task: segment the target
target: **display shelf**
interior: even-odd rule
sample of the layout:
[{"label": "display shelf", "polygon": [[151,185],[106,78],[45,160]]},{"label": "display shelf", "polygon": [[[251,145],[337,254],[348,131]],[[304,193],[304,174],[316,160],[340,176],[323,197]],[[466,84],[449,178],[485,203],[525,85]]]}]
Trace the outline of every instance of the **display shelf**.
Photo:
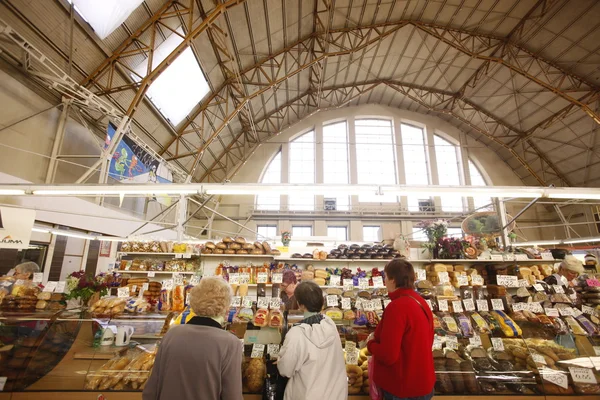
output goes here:
[{"label": "display shelf", "polygon": [[183,272],[175,271],[132,271],[122,270],[118,270],[116,271],[122,274],[143,274],[147,275],[149,272],[153,272],[156,274],[173,274],[177,273],[182,274],[188,274],[192,275],[195,274],[201,271],[181,271]]},{"label": "display shelf", "polygon": [[[547,260],[537,259],[501,261],[493,260],[461,259],[407,259],[406,261],[413,263],[448,263],[463,264],[467,263],[471,264],[484,263],[486,264],[491,263],[555,263],[563,261],[561,260]],[[384,264],[394,259],[332,259],[320,260],[304,258],[291,258],[277,257],[274,261],[302,261],[318,263],[326,263],[330,262],[337,263],[377,263]]]},{"label": "display shelf", "polygon": [[155,256],[162,257],[173,257],[179,255],[183,256],[187,255],[189,256],[184,258],[188,258],[192,256],[196,256],[199,257],[200,255],[192,253],[165,253],[143,252],[117,252],[117,257],[120,256],[129,256],[127,255],[136,256],[150,256],[157,257]]},{"label": "display shelf", "polygon": [[270,255],[262,255],[240,254],[203,254],[199,257],[202,258],[260,258],[264,259],[267,258],[272,259],[276,256]]},{"label": "display shelf", "polygon": [[330,259],[322,260],[303,258],[288,258],[280,257],[276,258],[275,257],[275,261],[302,261],[318,263],[326,263],[330,262],[339,263],[378,263],[383,264],[388,262],[393,259]]}]

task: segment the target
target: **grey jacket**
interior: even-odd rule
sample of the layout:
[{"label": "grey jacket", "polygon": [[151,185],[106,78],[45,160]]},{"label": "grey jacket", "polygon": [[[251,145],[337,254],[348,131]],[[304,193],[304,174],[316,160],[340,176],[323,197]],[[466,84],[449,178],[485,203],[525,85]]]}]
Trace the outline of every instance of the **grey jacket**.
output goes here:
[{"label": "grey jacket", "polygon": [[165,336],[159,348],[151,375],[143,392],[143,400],[242,400],[242,346],[240,340],[230,333],[221,329],[218,323],[209,318],[195,317],[188,324],[175,326],[171,328]]}]

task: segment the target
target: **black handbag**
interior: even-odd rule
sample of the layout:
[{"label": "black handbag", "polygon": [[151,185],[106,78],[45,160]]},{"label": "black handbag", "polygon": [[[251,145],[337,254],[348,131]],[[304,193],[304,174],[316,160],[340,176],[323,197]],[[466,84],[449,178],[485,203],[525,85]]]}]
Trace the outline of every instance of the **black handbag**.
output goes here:
[{"label": "black handbag", "polygon": [[271,360],[269,355],[267,355],[266,371],[266,375],[263,387],[263,391],[262,400],[283,400],[286,386],[288,380],[289,379],[279,374],[277,366],[274,360]]}]

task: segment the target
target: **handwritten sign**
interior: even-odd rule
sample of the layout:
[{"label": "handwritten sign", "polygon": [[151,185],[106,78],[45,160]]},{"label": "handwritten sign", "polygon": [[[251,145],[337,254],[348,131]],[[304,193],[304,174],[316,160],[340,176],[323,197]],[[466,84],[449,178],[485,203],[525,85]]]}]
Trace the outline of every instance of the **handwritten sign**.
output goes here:
[{"label": "handwritten sign", "polygon": [[519,279],[518,282],[518,287],[524,287],[526,288],[530,286],[529,281],[528,281],[525,279]]},{"label": "handwritten sign", "polygon": [[336,295],[328,295],[326,299],[328,308],[329,307],[337,307],[338,305],[338,296]]},{"label": "handwritten sign", "polygon": [[381,300],[382,299],[377,298],[376,299],[372,299],[371,302],[373,306],[374,310],[383,310],[383,306]]},{"label": "handwritten sign", "polygon": [[453,312],[456,313],[462,313],[463,311],[463,309],[462,304],[460,300],[458,300],[452,302],[453,308]]},{"label": "handwritten sign", "polygon": [[122,288],[118,288],[118,297],[121,298],[126,298],[130,296],[130,288],[128,287],[120,287]]},{"label": "handwritten sign", "polygon": [[280,309],[281,307],[281,299],[278,297],[274,297],[272,298],[271,298],[269,306],[272,310],[275,309]]},{"label": "handwritten sign", "polygon": [[263,344],[254,343],[253,346],[251,356],[251,358],[263,358],[264,351],[265,349],[265,345]]},{"label": "handwritten sign", "polygon": [[351,299],[346,297],[343,297],[341,302],[341,306],[343,310],[350,310],[351,308]]},{"label": "handwritten sign", "polygon": [[447,336],[446,339],[446,347],[453,350],[457,350],[458,348],[458,341],[457,337],[453,336]]},{"label": "handwritten sign", "polygon": [[492,307],[493,310],[499,311],[503,311],[504,309],[504,305],[502,299],[491,299]]},{"label": "handwritten sign", "polygon": [[529,309],[530,312],[535,313],[544,313],[544,310],[540,303],[536,302],[531,302],[533,303],[528,303]]},{"label": "handwritten sign", "polygon": [[182,275],[178,273],[174,273],[173,276],[174,285],[176,286],[180,286],[183,285],[184,282],[183,275]]},{"label": "handwritten sign", "polygon": [[504,351],[504,346],[503,342],[501,338],[491,338],[492,345],[495,351]]},{"label": "handwritten sign", "polygon": [[467,311],[475,311],[475,305],[473,299],[465,299],[464,301],[463,299],[464,309]]},{"label": "handwritten sign", "polygon": [[553,285],[554,292],[558,294],[564,294],[564,288],[560,285]]},{"label": "handwritten sign", "polygon": [[331,275],[329,279],[329,285],[332,286],[341,286],[341,276],[337,275]]},{"label": "handwritten sign", "polygon": [[271,297],[258,297],[257,304],[257,308],[262,309],[268,309],[268,308],[270,304]]},{"label": "handwritten sign", "polygon": [[64,293],[66,285],[66,281],[58,281],[54,292],[57,293]]},{"label": "handwritten sign", "polygon": [[543,252],[545,253],[541,253],[541,256],[542,260],[554,260],[552,253],[548,252]]},{"label": "handwritten sign", "polygon": [[509,287],[518,287],[518,279],[516,276],[504,275],[498,275],[496,276],[497,280],[497,284],[502,286]]},{"label": "handwritten sign", "polygon": [[375,310],[373,302],[369,300],[363,300],[362,304],[365,311],[373,311]]},{"label": "handwritten sign", "polygon": [[434,335],[433,349],[441,350],[442,348],[442,343],[441,339],[438,335]]},{"label": "handwritten sign", "polygon": [[253,304],[253,300],[251,297],[247,296],[242,298],[242,307],[247,308],[251,308]]},{"label": "handwritten sign", "polygon": [[265,285],[268,281],[268,273],[266,272],[258,272],[257,275],[257,283],[262,284],[264,283]]},{"label": "handwritten sign", "polygon": [[518,261],[524,261],[528,260],[528,256],[525,254],[515,254],[515,260]]},{"label": "handwritten sign", "polygon": [[239,282],[241,284],[249,284],[250,282],[250,274],[248,273],[240,273]]},{"label": "handwritten sign", "polygon": [[229,274],[229,283],[232,284],[239,284],[240,282],[240,278],[239,273],[233,273]]},{"label": "handwritten sign", "polygon": [[234,307],[239,307],[241,306],[241,302],[242,298],[239,296],[233,296],[231,306]]},{"label": "handwritten sign", "polygon": [[43,290],[43,292],[48,292],[52,293],[56,289],[58,282],[53,281],[49,281],[46,285]]},{"label": "handwritten sign", "polygon": [[499,254],[492,254],[491,257],[491,261],[501,262],[505,260],[504,259],[503,255]]},{"label": "handwritten sign", "polygon": [[346,351],[346,364],[353,365],[358,365],[358,359],[359,353],[358,349],[355,349],[351,351]]},{"label": "handwritten sign", "polygon": [[477,346],[481,347],[482,345],[481,337],[478,335],[474,335],[473,337],[469,338],[470,345]]},{"label": "handwritten sign", "polygon": [[417,272],[417,280],[426,280],[426,271],[422,269],[418,269]]},{"label": "handwritten sign", "polygon": [[518,311],[529,310],[527,303],[514,303],[512,306],[513,311]]},{"label": "handwritten sign", "polygon": [[280,284],[282,283],[283,275],[282,273],[273,273],[272,276],[272,283],[275,284]]},{"label": "handwritten sign", "polygon": [[33,273],[32,283],[41,283],[43,280],[43,273]]},{"label": "handwritten sign", "polygon": [[280,346],[281,345],[275,344],[268,344],[267,347],[267,354],[272,358],[277,358],[279,354]]},{"label": "handwritten sign", "polygon": [[354,289],[353,279],[344,279],[343,282],[343,290],[346,291],[350,291]]},{"label": "handwritten sign", "polygon": [[438,300],[438,307],[440,311],[445,311],[445,312],[449,311],[448,301],[446,300]]},{"label": "handwritten sign", "polygon": [[471,278],[472,281],[472,285],[477,286],[483,286],[484,284],[484,280],[482,276],[480,275],[472,275]]},{"label": "handwritten sign", "polygon": [[151,278],[155,277],[155,271],[148,271],[147,275],[150,279]]},{"label": "handwritten sign", "polygon": [[543,355],[537,354],[532,354],[532,358],[533,360],[536,364],[547,365],[547,363]]},{"label": "handwritten sign", "polygon": [[441,284],[446,284],[450,282],[448,272],[438,272],[438,277]]},{"label": "handwritten sign", "polygon": [[575,383],[582,383],[597,384],[597,381],[592,370],[593,369],[585,368],[573,367],[569,367],[569,371],[572,378]]},{"label": "handwritten sign", "polygon": [[193,275],[190,280],[190,285],[195,286],[199,284],[201,277],[198,275]]},{"label": "handwritten sign", "polygon": [[163,281],[162,288],[168,290],[172,290],[173,288],[173,279],[171,279]]},{"label": "handwritten sign", "polygon": [[582,305],[582,310],[581,310],[584,314],[595,315],[595,309],[593,307],[585,306],[587,305]]},{"label": "handwritten sign", "polygon": [[477,309],[480,311],[489,311],[489,308],[487,300],[477,300]]},{"label": "handwritten sign", "polygon": [[358,288],[362,290],[370,288],[369,287],[369,279],[367,278],[359,278],[359,283]]},{"label": "handwritten sign", "polygon": [[535,290],[539,292],[543,292],[545,291],[543,286],[540,284],[534,284],[534,286],[533,286]]},{"label": "handwritten sign", "polygon": [[547,381],[568,390],[568,378],[566,374],[551,369],[545,368],[539,369],[539,371],[543,379]]},{"label": "handwritten sign", "polygon": [[546,308],[545,310],[545,314],[549,317],[560,317],[558,309],[554,308]]},{"label": "handwritten sign", "polygon": [[469,285],[469,281],[467,276],[463,275],[459,275],[457,278],[457,282],[459,286],[467,286]]},{"label": "handwritten sign", "polygon": [[383,278],[384,277],[378,276],[372,278],[373,282],[373,286],[376,288],[382,288],[384,287]]}]

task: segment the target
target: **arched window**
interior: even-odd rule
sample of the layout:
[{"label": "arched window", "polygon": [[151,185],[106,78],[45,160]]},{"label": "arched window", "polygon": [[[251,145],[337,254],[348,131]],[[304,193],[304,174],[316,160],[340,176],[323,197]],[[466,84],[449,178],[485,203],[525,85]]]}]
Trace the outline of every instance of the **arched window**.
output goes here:
[{"label": "arched window", "polygon": [[[323,125],[323,183],[334,184],[347,184],[350,182],[349,175],[349,160],[347,122],[345,121]],[[332,198],[336,198],[336,210],[341,211],[349,210],[350,202],[349,196],[329,195],[324,195],[325,199]]]},{"label": "arched window", "polygon": [[[440,185],[445,185],[456,186],[461,185],[461,166],[459,162],[460,158],[460,150],[458,146],[453,144],[439,136],[435,134],[434,141],[438,175]],[[450,212],[460,212],[464,211],[464,202],[462,197],[458,196],[451,196],[443,195],[441,199],[442,210]]]},{"label": "arched window", "polygon": [[[470,178],[472,186],[487,186],[482,174],[475,164],[469,159],[468,165]],[[477,211],[484,211],[493,209],[492,199],[490,198],[475,197],[473,200],[474,208],[479,210]]]},{"label": "arched window", "polygon": [[[297,138],[290,143],[289,150],[289,183],[304,184],[308,184],[315,183],[315,136],[314,131],[310,131]],[[288,196],[288,206],[290,211],[314,211],[315,207],[314,195],[296,194]]]},{"label": "arched window", "polygon": [[[271,161],[262,178],[261,183],[270,184],[281,183],[281,150]],[[263,194],[258,196],[257,195],[256,204],[258,210],[280,210],[280,195]]]},{"label": "arched window", "polygon": [[[423,185],[430,184],[427,162],[427,157],[424,134],[424,129],[406,124],[401,124],[402,149],[404,161],[406,185]],[[419,206],[419,201],[428,200],[432,200],[413,196],[408,196],[408,211],[420,211]]]}]

